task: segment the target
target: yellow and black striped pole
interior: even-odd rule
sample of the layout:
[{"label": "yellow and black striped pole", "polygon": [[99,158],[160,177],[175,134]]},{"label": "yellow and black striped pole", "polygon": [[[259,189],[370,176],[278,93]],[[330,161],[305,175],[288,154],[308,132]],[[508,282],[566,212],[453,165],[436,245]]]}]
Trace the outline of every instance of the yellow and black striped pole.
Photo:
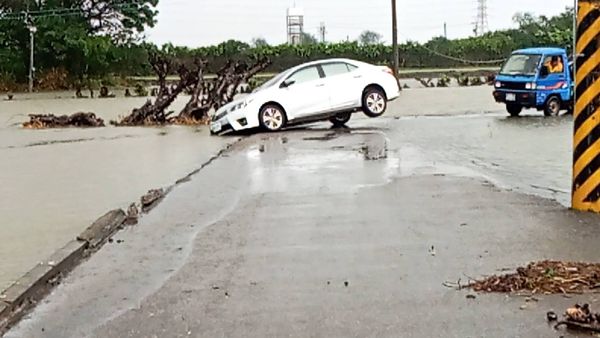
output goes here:
[{"label": "yellow and black striped pole", "polygon": [[576,72],[575,107],[574,111],[573,172],[573,189],[572,204],[573,208],[578,210],[600,212],[600,0],[579,0],[577,12],[576,50],[574,58]]}]

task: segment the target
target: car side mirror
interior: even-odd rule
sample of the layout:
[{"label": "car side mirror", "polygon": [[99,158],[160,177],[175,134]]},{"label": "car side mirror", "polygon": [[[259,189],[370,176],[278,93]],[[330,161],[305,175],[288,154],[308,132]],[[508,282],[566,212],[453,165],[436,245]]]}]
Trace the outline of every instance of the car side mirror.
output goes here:
[{"label": "car side mirror", "polygon": [[294,80],[288,79],[281,83],[280,89],[281,88],[286,88],[291,86],[297,82]]},{"label": "car side mirror", "polygon": [[540,71],[540,77],[542,77],[543,78],[548,76],[549,75],[549,71],[547,66],[543,66]]}]

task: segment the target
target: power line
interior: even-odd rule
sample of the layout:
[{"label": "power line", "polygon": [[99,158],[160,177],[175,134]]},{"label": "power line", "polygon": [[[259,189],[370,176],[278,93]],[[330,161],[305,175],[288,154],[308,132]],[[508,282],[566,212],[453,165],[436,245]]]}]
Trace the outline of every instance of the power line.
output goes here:
[{"label": "power line", "polygon": [[498,64],[504,62],[506,59],[489,60],[483,61],[468,60],[440,53],[423,45],[419,44],[417,45],[420,46],[420,47],[438,56],[451,60],[456,61],[467,64]]},{"label": "power line", "polygon": [[[10,12],[0,13],[0,20],[6,21],[9,20],[23,20],[29,17],[36,18],[59,17],[80,16],[85,14],[85,10],[80,8],[58,8],[56,9],[48,9],[44,10],[28,11]],[[129,9],[138,9],[138,3],[130,3],[128,4],[117,4],[112,7],[113,10],[122,9],[120,10]]]}]

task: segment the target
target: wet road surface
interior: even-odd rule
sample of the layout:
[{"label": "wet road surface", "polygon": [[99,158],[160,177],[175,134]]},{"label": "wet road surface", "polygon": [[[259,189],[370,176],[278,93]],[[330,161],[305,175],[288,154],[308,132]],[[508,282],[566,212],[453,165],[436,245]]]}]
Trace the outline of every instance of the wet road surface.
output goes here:
[{"label": "wet road surface", "polygon": [[[4,243],[0,247],[0,290],[4,289],[23,274],[81,232],[95,219],[110,209],[126,207],[149,189],[168,186],[195,169],[233,140],[209,137],[206,128],[121,128],[42,130],[24,130],[19,127],[29,113],[58,114],[69,114],[80,111],[92,111],[104,119],[106,124],[142,105],[147,98],[123,98],[121,92],[117,93],[121,98],[95,99],[75,99],[72,92],[17,94],[14,101],[0,101],[0,219],[2,223],[0,235]],[[401,98],[391,104],[389,116],[483,113],[499,107],[488,99],[491,95],[491,87],[455,88],[419,89],[404,91]],[[185,104],[188,98],[182,96],[170,108],[178,112]],[[435,104],[424,104],[432,94],[438,98]],[[465,98],[457,101],[457,96]]]},{"label": "wet road surface", "polygon": [[442,287],[443,282],[491,274],[535,260],[552,259],[592,261],[597,260],[598,216],[571,212],[555,201],[527,194],[554,189],[558,201],[568,175],[569,119],[507,119],[502,115],[444,118],[356,119],[351,130],[330,131],[322,123],[309,130],[249,137],[178,188],[136,226],[117,234],[114,241],[78,268],[24,321],[6,336],[11,337],[74,337],[85,336],[153,337],[305,336],[468,337],[577,337],[552,330],[545,321],[546,310],[560,311],[578,300],[599,307],[596,295],[568,299],[558,296],[539,297],[539,302],[526,303],[522,296],[479,295],[472,301],[465,293]]}]

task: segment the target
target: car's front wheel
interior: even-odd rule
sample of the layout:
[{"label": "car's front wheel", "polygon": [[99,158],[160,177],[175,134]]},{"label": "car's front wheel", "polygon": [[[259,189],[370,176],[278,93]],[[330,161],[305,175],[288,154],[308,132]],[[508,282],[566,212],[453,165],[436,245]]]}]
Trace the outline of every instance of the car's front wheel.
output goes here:
[{"label": "car's front wheel", "polygon": [[561,108],[561,102],[559,98],[557,97],[551,97],[546,103],[544,107],[544,115],[547,116],[558,116]]},{"label": "car's front wheel", "polygon": [[346,113],[339,113],[336,115],[330,118],[330,122],[332,123],[334,127],[341,127],[345,125],[351,119],[352,113],[348,112]]},{"label": "car's front wheel", "polygon": [[280,106],[274,104],[270,104],[265,106],[260,110],[259,115],[259,120],[262,128],[266,130],[271,132],[278,131],[282,129],[286,126],[287,122],[287,117],[284,111]]},{"label": "car's front wheel", "polygon": [[362,106],[364,113],[369,117],[375,118],[380,116],[384,114],[387,108],[387,99],[385,93],[380,88],[374,87],[370,87],[365,90],[363,95]]}]

